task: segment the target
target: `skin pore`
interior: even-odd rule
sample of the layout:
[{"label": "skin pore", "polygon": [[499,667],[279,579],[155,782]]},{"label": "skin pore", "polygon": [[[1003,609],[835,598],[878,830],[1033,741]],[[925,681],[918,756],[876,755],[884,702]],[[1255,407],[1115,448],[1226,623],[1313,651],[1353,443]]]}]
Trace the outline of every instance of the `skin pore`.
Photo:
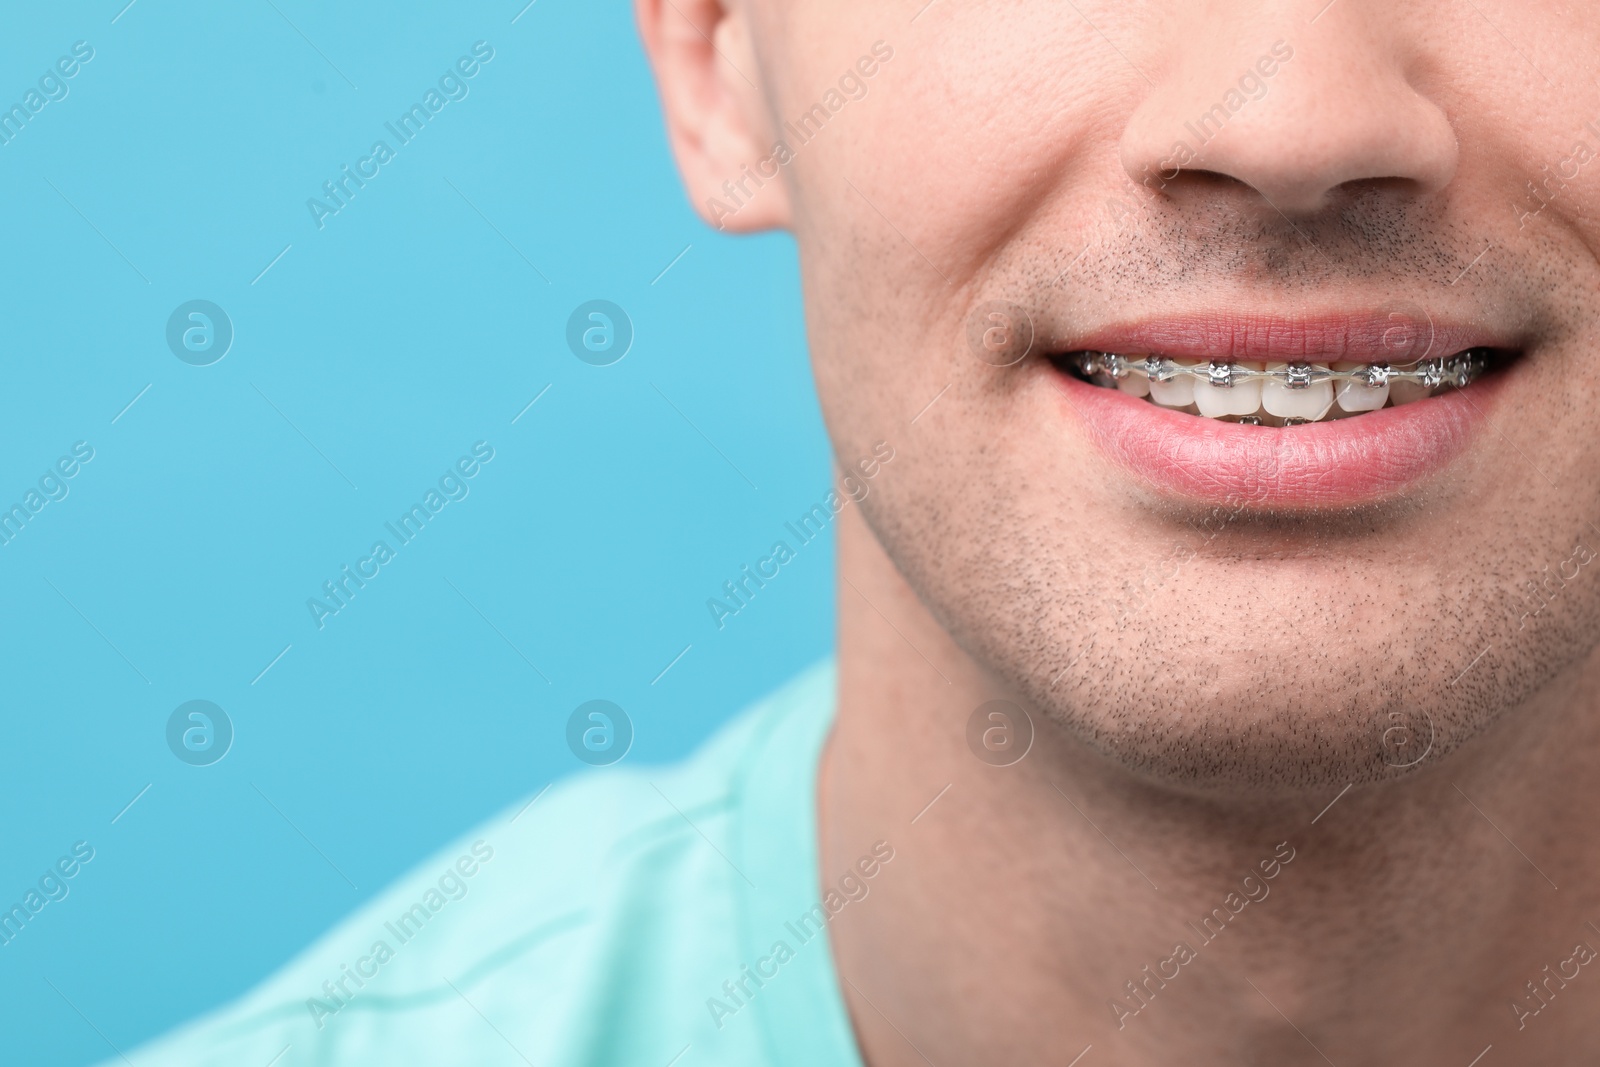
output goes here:
[{"label": "skin pore", "polygon": [[[1600,547],[1600,365],[1593,358],[1600,303],[1600,94],[1589,71],[1600,52],[1600,9],[1561,4],[1390,0],[1068,3],[637,0],[675,152],[694,204],[727,232],[788,228],[799,248],[815,379],[836,453],[846,464],[886,439],[897,455],[862,504],[839,515],[839,714],[820,775],[822,869],[836,870],[880,838],[895,845],[896,866],[830,928],[846,999],[869,1065],[1053,1063],[1150,1064],[1471,1063],[1580,1064],[1600,1049],[1600,974],[1574,946],[1600,946],[1600,852],[1590,825],[1600,789],[1600,579],[1589,561]],[[1443,470],[1359,507],[1182,499],[1112,460],[1047,357],[1110,325],[1165,315],[1300,317],[1398,308],[1414,320],[1479,328],[1521,356],[1472,390],[1472,441]],[[1029,709],[1036,737],[1025,759],[1001,768],[976,759],[966,732],[975,708],[999,698]],[[1002,368],[977,357],[967,338],[994,300],[1025,308],[1034,338],[1028,357]],[[1240,101],[1202,143],[1190,126],[1229,100]],[[821,102],[828,118],[798,138],[790,127]],[[1395,728],[1423,750],[1394,759]]]}]

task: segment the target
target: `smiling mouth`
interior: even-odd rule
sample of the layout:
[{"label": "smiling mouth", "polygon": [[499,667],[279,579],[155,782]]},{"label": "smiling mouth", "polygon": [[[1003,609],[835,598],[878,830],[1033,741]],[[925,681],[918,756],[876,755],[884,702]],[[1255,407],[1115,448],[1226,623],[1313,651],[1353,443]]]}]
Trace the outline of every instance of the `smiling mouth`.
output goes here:
[{"label": "smiling mouth", "polygon": [[1489,424],[1489,416],[1523,376],[1514,371],[1534,339],[1504,328],[1450,321],[1417,307],[1398,310],[1331,312],[1292,316],[1219,310],[1113,323],[1045,347],[1048,378],[1055,384],[1061,416],[1135,481],[1166,496],[1203,501],[1250,501],[1251,506],[1312,512],[1378,503],[1413,491],[1464,455]]},{"label": "smiling mouth", "polygon": [[1052,356],[1056,368],[1081,381],[1145,400],[1151,405],[1221,422],[1256,426],[1289,427],[1362,416],[1389,407],[1401,407],[1466,387],[1511,362],[1517,353],[1483,346],[1463,349],[1452,355],[1400,363],[1341,360],[1277,362],[1194,359],[1148,352],[1127,353],[1081,350]]}]

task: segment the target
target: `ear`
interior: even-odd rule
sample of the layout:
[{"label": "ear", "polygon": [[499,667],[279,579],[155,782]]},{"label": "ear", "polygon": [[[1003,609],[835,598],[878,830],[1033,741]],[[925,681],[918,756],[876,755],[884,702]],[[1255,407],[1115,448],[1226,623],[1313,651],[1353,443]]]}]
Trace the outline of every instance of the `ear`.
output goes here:
[{"label": "ear", "polygon": [[655,73],[670,143],[691,200],[704,220],[727,232],[749,232],[788,226],[790,218],[788,191],[779,169],[789,153],[774,154],[775,137],[771,135],[747,14],[726,0],[635,0],[637,22],[645,49]]}]

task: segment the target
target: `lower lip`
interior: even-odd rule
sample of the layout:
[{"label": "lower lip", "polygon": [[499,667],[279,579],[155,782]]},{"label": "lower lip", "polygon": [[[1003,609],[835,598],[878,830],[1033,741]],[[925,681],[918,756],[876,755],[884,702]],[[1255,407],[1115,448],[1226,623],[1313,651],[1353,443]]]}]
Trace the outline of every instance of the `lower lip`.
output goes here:
[{"label": "lower lip", "polygon": [[1194,500],[1309,509],[1345,507],[1394,497],[1450,464],[1470,446],[1498,392],[1504,372],[1492,374],[1468,387],[1409,404],[1337,420],[1285,428],[1260,427],[1226,423],[1170,409],[1051,370],[1069,410],[1104,454],[1158,491]]}]

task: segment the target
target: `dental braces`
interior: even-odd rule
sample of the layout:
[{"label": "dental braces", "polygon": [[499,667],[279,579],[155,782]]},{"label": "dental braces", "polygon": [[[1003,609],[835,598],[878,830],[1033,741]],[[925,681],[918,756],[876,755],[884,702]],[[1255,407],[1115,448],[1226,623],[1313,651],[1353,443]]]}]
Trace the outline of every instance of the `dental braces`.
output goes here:
[{"label": "dental braces", "polygon": [[1234,362],[1214,361],[1185,365],[1171,358],[1154,355],[1139,358],[1113,353],[1088,351],[1073,355],[1074,364],[1087,379],[1102,375],[1117,381],[1131,375],[1141,375],[1152,381],[1163,382],[1186,376],[1220,389],[1255,381],[1276,381],[1291,389],[1301,389],[1325,382],[1353,382],[1372,389],[1396,381],[1413,383],[1430,390],[1443,386],[1462,388],[1478,378],[1487,368],[1491,351],[1485,348],[1473,348],[1451,356],[1422,359],[1408,364],[1370,363],[1351,370],[1337,371],[1327,365],[1300,361],[1285,363],[1281,369],[1255,369]]}]

